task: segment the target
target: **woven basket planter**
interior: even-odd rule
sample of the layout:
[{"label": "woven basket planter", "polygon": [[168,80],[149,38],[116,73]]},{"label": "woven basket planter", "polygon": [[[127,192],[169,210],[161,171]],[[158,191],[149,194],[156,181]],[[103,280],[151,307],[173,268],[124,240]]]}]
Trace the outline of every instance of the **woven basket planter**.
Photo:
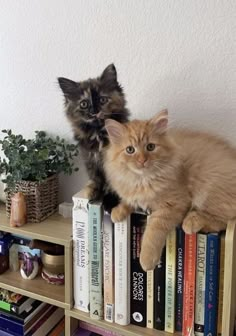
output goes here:
[{"label": "woven basket planter", "polygon": [[27,222],[40,222],[54,213],[57,209],[58,204],[58,200],[59,184],[58,175],[54,175],[49,177],[41,182],[21,181],[17,183],[14,192],[6,192],[6,208],[7,216],[10,217],[11,209],[11,198],[15,192],[21,192],[25,195],[26,199],[27,209]]}]

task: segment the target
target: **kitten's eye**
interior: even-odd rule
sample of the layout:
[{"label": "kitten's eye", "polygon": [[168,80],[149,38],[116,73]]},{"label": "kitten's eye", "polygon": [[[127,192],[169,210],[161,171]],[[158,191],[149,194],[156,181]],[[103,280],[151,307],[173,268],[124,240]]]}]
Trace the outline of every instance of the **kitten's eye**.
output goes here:
[{"label": "kitten's eye", "polygon": [[105,96],[101,96],[99,100],[101,105],[103,105],[107,103],[109,99],[107,99],[109,98]]},{"label": "kitten's eye", "polygon": [[135,148],[133,146],[130,146],[126,147],[126,152],[129,154],[133,154],[135,152]]},{"label": "kitten's eye", "polygon": [[87,109],[89,107],[89,103],[88,100],[82,100],[79,104],[81,109]]},{"label": "kitten's eye", "polygon": [[149,143],[146,148],[147,148],[148,151],[153,151],[155,148],[156,147],[155,144],[151,143]]}]

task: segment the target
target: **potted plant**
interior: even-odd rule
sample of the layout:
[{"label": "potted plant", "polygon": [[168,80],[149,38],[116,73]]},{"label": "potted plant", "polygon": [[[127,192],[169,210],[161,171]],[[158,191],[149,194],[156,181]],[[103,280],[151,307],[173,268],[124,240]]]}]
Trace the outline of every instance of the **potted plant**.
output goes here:
[{"label": "potted plant", "polygon": [[57,210],[58,202],[58,192],[59,188],[58,177],[59,172],[69,175],[78,170],[74,165],[73,159],[78,155],[78,145],[65,143],[67,142],[58,136],[54,138],[50,137],[43,131],[35,131],[35,137],[32,139],[26,139],[21,135],[14,135],[11,130],[2,130],[5,135],[0,142],[5,158],[0,158],[0,174],[4,174],[5,177],[1,180],[6,184],[6,208],[8,216],[10,216],[11,202],[11,198],[14,193],[19,191],[23,192],[26,197],[27,205],[27,218],[29,222],[40,222]]}]

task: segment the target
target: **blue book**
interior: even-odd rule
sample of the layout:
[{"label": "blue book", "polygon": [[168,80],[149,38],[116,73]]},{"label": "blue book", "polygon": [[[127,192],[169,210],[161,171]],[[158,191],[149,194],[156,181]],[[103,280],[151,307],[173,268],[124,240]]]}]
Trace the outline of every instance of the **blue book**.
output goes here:
[{"label": "blue book", "polygon": [[19,323],[15,321],[10,320],[6,317],[0,316],[0,336],[2,331],[4,332],[8,332],[9,333],[13,336],[24,336],[25,334],[25,326],[20,323]]},{"label": "blue book", "polygon": [[217,331],[217,310],[218,296],[219,274],[219,253],[220,241],[218,233],[209,233],[207,236],[207,241],[206,264],[206,276],[205,299],[205,314],[204,319],[205,323],[204,328],[204,336],[212,335],[216,335]]},{"label": "blue book", "polygon": [[175,327],[176,331],[182,332],[183,310],[183,302],[184,280],[184,254],[185,238],[185,234],[181,227],[177,227],[176,244],[176,302]]},{"label": "blue book", "polygon": [[4,331],[0,330],[0,336],[12,336],[12,334]]},{"label": "blue book", "polygon": [[[19,315],[9,312],[6,313],[0,312],[0,332],[6,332],[11,334],[13,336],[24,336],[26,332],[31,326],[34,322],[38,320],[43,313],[50,305],[39,301],[35,301],[33,308],[29,311],[28,315],[26,316],[27,313],[25,311],[24,314]],[[24,315],[24,320],[23,318]]]}]

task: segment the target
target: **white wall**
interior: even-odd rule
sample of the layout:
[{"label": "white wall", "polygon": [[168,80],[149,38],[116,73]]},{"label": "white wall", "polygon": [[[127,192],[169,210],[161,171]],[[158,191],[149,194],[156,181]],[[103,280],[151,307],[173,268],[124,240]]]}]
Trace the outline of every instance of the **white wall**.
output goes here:
[{"label": "white wall", "polygon": [[[76,80],[99,75],[105,66],[112,62],[116,65],[120,80],[126,92],[129,105],[134,117],[149,117],[163,107],[168,107],[173,124],[213,130],[229,138],[236,144],[236,0],[72,0],[0,0],[0,114],[1,118],[0,129],[11,128],[16,132],[30,137],[37,128],[72,139],[72,133],[69,124],[64,116],[62,95],[57,85],[56,78],[61,75]],[[68,178],[62,178],[63,198],[70,200],[72,194],[78,190],[86,180],[86,176],[82,169],[80,173]]]}]

